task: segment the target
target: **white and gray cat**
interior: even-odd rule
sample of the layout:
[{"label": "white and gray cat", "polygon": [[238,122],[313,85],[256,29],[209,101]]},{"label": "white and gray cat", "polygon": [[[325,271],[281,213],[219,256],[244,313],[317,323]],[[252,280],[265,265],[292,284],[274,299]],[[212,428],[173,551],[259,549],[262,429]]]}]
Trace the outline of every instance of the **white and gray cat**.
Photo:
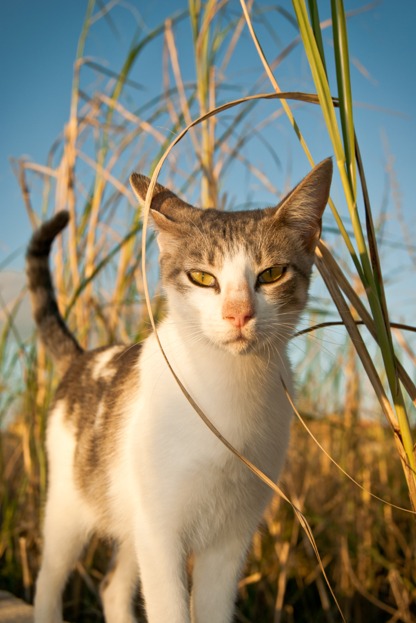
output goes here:
[{"label": "white and gray cat", "polygon": [[[66,327],[57,308],[48,262],[52,241],[68,222],[68,214],[62,211],[35,232],[27,251],[27,272],[34,314],[42,338],[63,375],[48,421],[47,439],[49,482],[45,516],[43,558],[36,589],[35,623],[57,623],[62,621],[62,593],[69,574],[93,532],[114,541],[118,549],[115,566],[102,584],[102,602],[107,623],[134,623],[134,596],[140,580],[148,623],[229,623],[232,619],[239,576],[251,539],[272,493],[207,428],[184,397],[162,355],[153,334],[141,345],[106,347],[86,353]],[[150,209],[158,235],[162,279],[169,311],[157,330],[164,349],[183,385],[225,438],[273,480],[279,477],[288,444],[291,411],[280,378],[291,388],[291,369],[285,350],[306,302],[315,248],[321,232],[321,219],[329,194],[333,165],[329,158],[318,165],[276,208],[231,213],[193,208],[161,185],[156,185]],[[143,203],[150,179],[133,173],[130,183]],[[194,558],[190,594],[186,563],[190,555]]]}]

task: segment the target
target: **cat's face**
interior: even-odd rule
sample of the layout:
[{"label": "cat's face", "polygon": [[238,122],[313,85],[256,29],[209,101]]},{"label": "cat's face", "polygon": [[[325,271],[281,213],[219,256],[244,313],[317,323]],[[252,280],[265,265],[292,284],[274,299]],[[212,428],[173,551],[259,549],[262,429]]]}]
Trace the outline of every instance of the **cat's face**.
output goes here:
[{"label": "cat's face", "polygon": [[272,346],[276,341],[285,342],[293,330],[300,312],[305,305],[312,259],[310,255],[305,256],[297,238],[281,228],[264,213],[257,214],[249,213],[230,215],[215,211],[203,211],[198,216],[198,222],[186,226],[179,236],[167,241],[162,239],[161,261],[162,277],[168,297],[170,311],[174,313],[175,321],[186,324],[190,336],[196,340],[202,337],[219,347],[236,354]]},{"label": "cat's face", "polygon": [[[190,339],[197,341],[203,339],[226,351],[236,354],[272,349],[288,340],[305,305],[316,243],[319,238],[321,217],[328,198],[332,169],[332,162],[328,159],[316,167],[290,195],[275,208],[244,212],[227,213],[211,209],[200,210],[186,204],[165,188],[157,184],[152,202],[152,215],[159,233],[160,260],[163,283],[167,294],[171,315],[186,328]],[[132,175],[132,185],[139,197],[144,200],[149,181],[145,176]]]}]

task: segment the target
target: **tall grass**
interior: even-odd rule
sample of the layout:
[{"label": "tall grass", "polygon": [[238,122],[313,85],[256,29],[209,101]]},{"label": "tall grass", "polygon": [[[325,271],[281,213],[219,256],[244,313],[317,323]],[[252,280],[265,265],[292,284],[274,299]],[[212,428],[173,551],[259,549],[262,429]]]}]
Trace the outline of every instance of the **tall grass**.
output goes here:
[{"label": "tall grass", "polygon": [[[87,347],[120,340],[129,342],[143,339],[151,328],[146,306],[156,319],[163,313],[152,236],[146,229],[147,215],[139,212],[127,181],[132,170],[161,173],[164,182],[202,206],[233,208],[239,193],[225,193],[227,177],[279,196],[272,173],[285,157],[269,138],[286,117],[311,165],[315,158],[305,137],[312,129],[302,127],[300,103],[320,112],[337,166],[350,218],[341,218],[342,209],[330,202],[338,231],[318,246],[317,265],[331,299],[311,306],[308,331],[324,317],[339,315],[350,338],[339,344],[330,374],[326,374],[329,345],[334,336],[329,327],[294,339],[294,349],[299,349],[299,404],[306,426],[295,423],[288,463],[281,485],[287,496],[308,520],[323,561],[321,567],[291,508],[277,496],[254,543],[250,560],[241,583],[237,621],[337,621],[340,617],[322,574],[322,565],[347,621],[414,621],[416,591],[414,518],[396,507],[416,506],[412,431],[407,410],[416,396],[415,386],[400,360],[405,349],[393,341],[373,217],[354,125],[347,24],[342,1],[331,2],[334,47],[327,46],[321,32],[318,2],[293,0],[293,12],[241,0],[241,10],[232,2],[189,0],[188,11],[178,12],[147,31],[134,36],[117,72],[91,61],[87,52],[90,31],[110,6],[102,7],[89,0],[76,58],[69,120],[45,165],[22,160],[15,163],[27,213],[33,227],[49,212],[66,207],[72,215],[68,236],[58,242],[53,264],[59,303],[80,342]],[[13,407],[14,419],[3,432],[0,443],[2,518],[0,538],[0,583],[31,600],[41,547],[40,526],[47,479],[44,440],[47,412],[57,381],[47,355],[34,338],[25,342],[20,338],[17,320],[18,299],[3,325],[0,348],[3,391],[2,418]],[[65,599],[67,616],[82,621],[101,621],[96,592],[109,552],[93,540],[69,586]],[[302,44],[317,94],[283,93],[276,78],[286,57]],[[156,97],[144,96],[134,68],[160,59],[160,90]],[[241,70],[239,56],[251,38],[253,45],[250,60],[265,72],[231,81],[229,76]],[[366,396],[370,384],[390,427],[358,416],[370,404]],[[293,38],[278,55],[273,49],[282,26],[293,28]],[[188,64],[182,61],[184,37],[192,48],[196,72],[190,81]],[[37,196],[29,190],[35,179],[43,189]],[[246,206],[258,205],[250,189]],[[276,58],[268,62],[266,51],[272,48]],[[359,322],[365,324],[365,333],[356,328]]]}]

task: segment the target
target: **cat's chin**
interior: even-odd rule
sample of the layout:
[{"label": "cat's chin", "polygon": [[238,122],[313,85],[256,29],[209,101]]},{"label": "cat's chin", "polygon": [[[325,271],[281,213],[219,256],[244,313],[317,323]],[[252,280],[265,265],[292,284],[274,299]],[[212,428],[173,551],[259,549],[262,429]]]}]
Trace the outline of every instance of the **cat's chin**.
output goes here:
[{"label": "cat's chin", "polygon": [[245,355],[254,352],[255,342],[249,339],[242,336],[237,337],[226,341],[215,344],[222,350],[236,356],[241,355]]}]

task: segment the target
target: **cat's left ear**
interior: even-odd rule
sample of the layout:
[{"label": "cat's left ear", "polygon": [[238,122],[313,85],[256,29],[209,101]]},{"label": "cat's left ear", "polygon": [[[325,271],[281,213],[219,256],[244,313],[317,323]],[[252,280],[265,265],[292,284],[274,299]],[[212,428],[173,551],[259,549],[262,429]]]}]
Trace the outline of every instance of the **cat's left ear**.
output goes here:
[{"label": "cat's left ear", "polygon": [[276,208],[275,217],[279,223],[294,228],[302,235],[306,249],[313,253],[321,233],[321,221],[329,196],[333,168],[332,159],[328,158],[317,165],[311,171],[285,198]]},{"label": "cat's left ear", "polygon": [[[181,200],[171,191],[160,184],[156,183],[153,193],[150,208],[151,214],[155,223],[160,229],[167,230],[171,228],[170,223],[177,221],[173,216],[176,212],[176,217],[183,206],[187,205]],[[140,203],[144,205],[148,188],[150,184],[150,178],[142,174],[134,173],[130,177],[130,183],[132,188]]]},{"label": "cat's left ear", "polygon": [[[158,242],[161,249],[172,237],[177,235],[186,228],[187,222],[191,221],[195,213],[196,209],[182,200],[174,193],[160,184],[156,183],[151,201],[150,212],[155,225],[159,233]],[[150,178],[138,173],[133,173],[130,177],[130,183],[132,188],[140,203],[144,204],[147,192],[150,182]]]}]

